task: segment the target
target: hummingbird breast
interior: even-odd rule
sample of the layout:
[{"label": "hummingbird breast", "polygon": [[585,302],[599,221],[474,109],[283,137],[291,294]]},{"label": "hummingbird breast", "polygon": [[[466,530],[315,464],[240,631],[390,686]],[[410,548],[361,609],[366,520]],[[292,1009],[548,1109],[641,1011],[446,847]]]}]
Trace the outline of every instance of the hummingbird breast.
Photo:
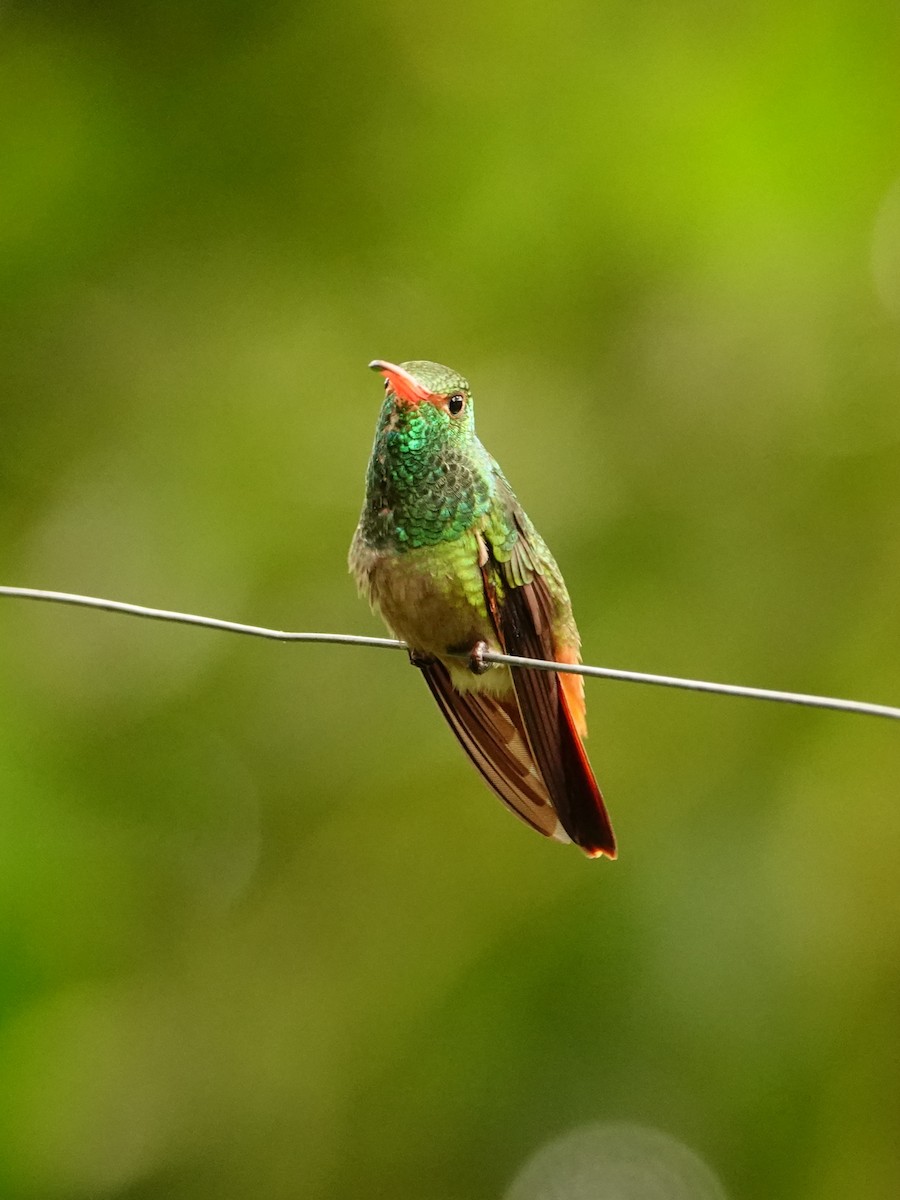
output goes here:
[{"label": "hummingbird breast", "polygon": [[479,538],[474,530],[454,540],[400,554],[374,551],[355,556],[354,570],[361,588],[395,635],[420,655],[430,656],[465,655],[481,640],[494,650],[500,649],[487,608],[479,560]]},{"label": "hummingbird breast", "polygon": [[[481,567],[488,554],[480,531],[490,519],[494,484],[490,458],[477,440],[460,429],[451,439],[440,413],[427,402],[414,409],[399,409],[387,402],[380,418],[367,476],[366,497],[350,556],[351,567],[360,588],[394,634],[422,656],[466,655],[481,641],[499,650],[486,602]],[[448,658],[448,667],[460,664]]]}]

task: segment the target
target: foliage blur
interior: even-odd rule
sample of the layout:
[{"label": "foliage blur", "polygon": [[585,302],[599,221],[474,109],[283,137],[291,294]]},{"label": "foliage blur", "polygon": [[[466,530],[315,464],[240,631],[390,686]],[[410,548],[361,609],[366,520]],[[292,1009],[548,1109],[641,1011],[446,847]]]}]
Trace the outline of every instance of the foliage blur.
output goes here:
[{"label": "foliage blur", "polygon": [[[900,15],[890,0],[719,6],[698,1],[439,5],[151,0],[147,5],[12,3],[0,7],[0,298],[2,583],[77,591],[290,628],[379,632],[344,568],[381,392],[368,359],[437,358],[469,375],[481,432],[561,563],[575,603],[588,662],[892,702],[900,701],[900,183]],[[0,724],[0,1196],[145,1200],[497,1199],[536,1149],[581,1123],[624,1120],[664,1131],[703,1157],[734,1199],[893,1200],[899,1193],[900,739],[887,722],[591,681],[591,749],[622,843],[619,863],[590,862],[517,824],[480,784],[403,656],[332,647],[288,647],[105,615],[2,600]]]}]

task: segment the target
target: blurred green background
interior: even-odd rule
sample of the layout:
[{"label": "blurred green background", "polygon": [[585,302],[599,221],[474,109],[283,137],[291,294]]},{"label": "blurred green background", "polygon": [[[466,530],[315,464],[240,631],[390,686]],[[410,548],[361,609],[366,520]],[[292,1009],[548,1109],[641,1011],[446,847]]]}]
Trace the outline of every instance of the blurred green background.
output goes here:
[{"label": "blurred green background", "polygon": [[[0,8],[0,310],[2,583],[77,591],[290,628],[380,632],[345,572],[381,390],[368,359],[437,358],[469,375],[480,430],[562,564],[590,662],[898,703],[900,643],[900,14],[890,0],[727,6],[701,2],[413,3],[61,3]],[[404,658],[362,649],[289,647],[99,614],[0,600],[0,1194],[5,1198],[498,1200],[525,1160],[550,1138],[591,1120],[627,1120],[657,1128],[693,1147],[737,1200],[893,1200],[900,1192],[900,736],[889,723],[596,681],[588,684],[591,750],[622,843],[619,863],[591,863],[520,826],[481,785]]]}]

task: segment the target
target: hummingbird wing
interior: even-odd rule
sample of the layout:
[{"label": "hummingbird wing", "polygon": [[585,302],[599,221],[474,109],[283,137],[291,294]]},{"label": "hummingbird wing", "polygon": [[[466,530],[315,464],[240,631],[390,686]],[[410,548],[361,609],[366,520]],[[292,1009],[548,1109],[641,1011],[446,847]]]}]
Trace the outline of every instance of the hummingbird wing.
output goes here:
[{"label": "hummingbird wing", "polygon": [[[615,839],[600,789],[596,782],[579,733],[577,714],[559,675],[545,671],[511,667],[515,693],[532,750],[552,803],[568,836],[591,856],[605,854],[612,858],[616,855]],[[537,574],[531,583],[509,589],[500,604],[498,632],[505,652],[529,658],[572,661],[561,654],[549,634],[548,619],[551,601],[544,579]]]},{"label": "hummingbird wing", "polygon": [[516,815],[543,835],[563,841],[570,841],[559,820],[534,760],[515,696],[500,697],[490,692],[470,690],[461,693],[453,685],[449,671],[440,660],[424,660],[418,664],[431,691],[453,732],[489,786]]},{"label": "hummingbird wing", "polygon": [[[579,662],[578,641],[567,593],[555,562],[534,529],[502,475],[497,468],[498,497],[503,503],[503,519],[484,533],[490,547],[482,566],[485,594],[500,643],[508,654],[568,663]],[[616,856],[616,842],[604,802],[583,746],[584,722],[583,682],[575,677],[525,668],[510,667],[514,691],[529,744],[552,805],[569,837],[591,856]]]}]

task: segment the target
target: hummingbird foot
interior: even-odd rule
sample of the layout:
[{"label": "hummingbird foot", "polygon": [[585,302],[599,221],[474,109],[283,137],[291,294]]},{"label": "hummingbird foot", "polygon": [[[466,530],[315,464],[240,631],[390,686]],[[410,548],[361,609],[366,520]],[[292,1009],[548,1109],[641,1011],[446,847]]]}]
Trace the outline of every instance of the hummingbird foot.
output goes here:
[{"label": "hummingbird foot", "polygon": [[471,672],[476,675],[481,675],[490,669],[490,664],[484,661],[484,653],[489,649],[485,640],[479,640],[474,646],[469,654],[468,665]]},{"label": "hummingbird foot", "polygon": [[408,654],[410,664],[420,669],[422,669],[434,663],[436,660],[433,655],[424,654],[409,647]]}]

